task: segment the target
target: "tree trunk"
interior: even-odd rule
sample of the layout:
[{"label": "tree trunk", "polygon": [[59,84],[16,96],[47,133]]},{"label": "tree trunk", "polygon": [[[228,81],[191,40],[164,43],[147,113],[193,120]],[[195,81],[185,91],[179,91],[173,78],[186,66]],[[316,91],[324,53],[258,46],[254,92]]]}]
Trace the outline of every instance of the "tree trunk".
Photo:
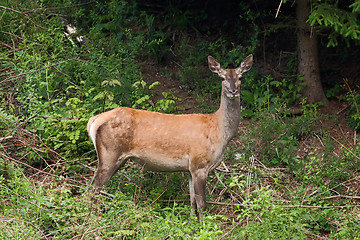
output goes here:
[{"label": "tree trunk", "polygon": [[303,77],[306,84],[303,90],[303,97],[306,97],[309,103],[321,102],[325,105],[328,105],[328,100],[325,95],[323,89],[321,81],[320,74],[318,55],[318,51],[317,38],[316,33],[311,31],[312,30],[309,24],[306,22],[309,16],[310,12],[310,0],[297,0],[297,25],[298,33],[297,37],[298,41],[298,73]]}]

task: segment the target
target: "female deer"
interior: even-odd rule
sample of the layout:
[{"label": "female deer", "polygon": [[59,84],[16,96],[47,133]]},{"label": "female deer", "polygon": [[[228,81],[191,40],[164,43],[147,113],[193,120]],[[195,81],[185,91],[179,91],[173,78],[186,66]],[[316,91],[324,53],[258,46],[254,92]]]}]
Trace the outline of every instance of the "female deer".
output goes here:
[{"label": "female deer", "polygon": [[213,57],[209,56],[208,61],[210,70],[218,74],[222,79],[221,103],[219,109],[211,114],[191,114],[173,115],[122,107],[91,117],[87,125],[87,129],[96,149],[98,160],[98,166],[93,183],[98,193],[103,186],[129,159],[139,164],[144,169],[161,172],[175,172],[179,171],[190,172],[189,184],[191,205],[196,209],[204,209],[206,202],[205,190],[208,173],[220,164],[226,146],[231,139],[236,134],[240,120],[240,88],[242,75],[252,67],[253,58],[250,54],[236,69],[223,69]]}]

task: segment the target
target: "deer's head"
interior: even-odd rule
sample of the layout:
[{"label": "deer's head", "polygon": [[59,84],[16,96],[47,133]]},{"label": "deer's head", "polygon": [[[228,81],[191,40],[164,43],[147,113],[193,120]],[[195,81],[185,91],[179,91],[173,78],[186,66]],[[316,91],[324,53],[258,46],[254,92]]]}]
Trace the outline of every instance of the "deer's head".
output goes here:
[{"label": "deer's head", "polygon": [[224,92],[228,98],[232,99],[236,98],[240,96],[239,92],[241,83],[241,78],[244,72],[248,71],[251,69],[253,60],[253,56],[251,54],[245,58],[240,65],[240,66],[234,69],[223,69],[220,65],[216,60],[216,59],[211,56],[208,56],[208,61],[210,70],[213,72],[217,73],[222,79],[222,87]]}]

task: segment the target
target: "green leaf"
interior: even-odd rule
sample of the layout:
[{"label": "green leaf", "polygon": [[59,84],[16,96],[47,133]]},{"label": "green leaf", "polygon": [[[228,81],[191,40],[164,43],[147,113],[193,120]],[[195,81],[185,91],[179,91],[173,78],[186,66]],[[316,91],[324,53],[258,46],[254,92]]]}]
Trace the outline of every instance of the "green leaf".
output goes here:
[{"label": "green leaf", "polygon": [[161,84],[160,83],[159,81],[156,81],[152,83],[148,88],[150,90],[151,90],[155,87]]},{"label": "green leaf", "polygon": [[104,99],[105,97],[105,93],[107,92],[104,91],[99,93],[91,100],[94,102],[99,99]]}]

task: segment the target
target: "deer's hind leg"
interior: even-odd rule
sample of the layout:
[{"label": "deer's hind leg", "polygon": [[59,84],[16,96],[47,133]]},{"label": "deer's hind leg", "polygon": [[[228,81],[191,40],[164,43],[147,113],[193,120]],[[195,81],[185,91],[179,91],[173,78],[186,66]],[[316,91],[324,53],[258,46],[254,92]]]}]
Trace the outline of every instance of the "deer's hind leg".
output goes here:
[{"label": "deer's hind leg", "polygon": [[120,168],[124,166],[127,160],[128,159],[124,156],[115,151],[106,151],[105,149],[102,151],[98,151],[98,166],[95,175],[93,183],[93,185],[95,188],[95,193],[99,193],[102,189],[103,187],[109,180]]}]

